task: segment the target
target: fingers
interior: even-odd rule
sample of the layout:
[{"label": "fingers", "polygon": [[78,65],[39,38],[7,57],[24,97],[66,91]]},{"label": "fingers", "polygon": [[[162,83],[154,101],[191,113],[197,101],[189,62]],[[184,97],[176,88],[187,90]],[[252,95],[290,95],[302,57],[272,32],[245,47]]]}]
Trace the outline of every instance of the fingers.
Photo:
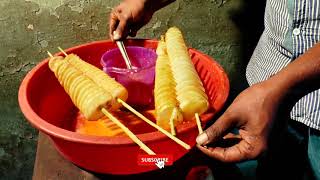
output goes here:
[{"label": "fingers", "polygon": [[256,155],[257,157],[257,153],[254,153],[255,149],[252,145],[248,144],[246,141],[242,140],[237,144],[233,146],[225,148],[221,147],[210,147],[206,148],[199,145],[196,146],[205,154],[213,158],[223,162],[237,162],[249,159],[255,158]]},{"label": "fingers", "polygon": [[119,40],[125,38],[128,34],[128,25],[127,27],[128,19],[126,18],[121,18],[119,23],[115,31],[114,35],[113,39],[114,37],[114,40]]},{"label": "fingers", "polygon": [[136,36],[138,30],[144,25],[148,22],[149,22],[152,16],[153,12],[152,10],[145,7],[146,5],[141,1],[124,1],[121,3],[111,12],[109,22],[109,35],[110,37],[113,41],[123,39],[128,35],[132,36]]},{"label": "fingers", "polygon": [[114,41],[113,34],[113,33],[115,30],[119,22],[119,20],[115,12],[113,11],[110,16],[109,23],[109,37],[112,38],[110,39]]},{"label": "fingers", "polygon": [[143,25],[139,26],[135,26],[131,27],[129,34],[131,37],[135,37],[136,36],[138,31],[142,26]]},{"label": "fingers", "polygon": [[[200,150],[207,155],[215,159],[219,160],[223,162],[237,162],[245,160],[257,158],[257,157],[265,152],[267,147],[267,143],[266,139],[263,138],[255,135],[250,134],[248,131],[240,130],[239,131],[239,135],[235,135],[242,139],[238,143],[232,146],[228,147],[210,147],[206,148],[198,144],[197,146],[199,150]],[[225,138],[226,136],[230,136],[230,135],[230,134],[223,137]]]},{"label": "fingers", "polygon": [[113,41],[118,40],[125,38],[128,34],[128,24],[130,21],[131,17],[129,12],[121,10],[123,9],[122,4],[121,4],[113,10],[110,15],[109,24],[109,35],[110,37]]},{"label": "fingers", "polygon": [[132,37],[136,37],[137,33],[137,31],[133,31],[131,30],[128,35]]},{"label": "fingers", "polygon": [[219,139],[223,137],[226,133],[227,134],[229,129],[233,128],[233,124],[234,118],[229,115],[228,115],[225,113],[212,125],[201,134],[198,136],[196,140],[197,144],[202,145],[206,145],[209,143],[214,142]]},{"label": "fingers", "polygon": [[139,29],[143,27],[144,24],[140,23],[136,23],[130,27],[130,31],[129,34],[131,37],[135,37]]},{"label": "fingers", "polygon": [[[114,30],[112,35],[111,35],[113,40],[117,40],[125,38],[128,35],[132,37],[134,37],[136,36],[138,31],[143,25],[139,23],[138,24],[138,25],[133,26],[129,26],[129,23],[125,20],[121,21],[116,25],[116,30]],[[112,30],[111,28],[110,30]]]},{"label": "fingers", "polygon": [[242,137],[238,134],[230,133],[229,133],[227,134],[222,138],[225,139],[238,139]]}]

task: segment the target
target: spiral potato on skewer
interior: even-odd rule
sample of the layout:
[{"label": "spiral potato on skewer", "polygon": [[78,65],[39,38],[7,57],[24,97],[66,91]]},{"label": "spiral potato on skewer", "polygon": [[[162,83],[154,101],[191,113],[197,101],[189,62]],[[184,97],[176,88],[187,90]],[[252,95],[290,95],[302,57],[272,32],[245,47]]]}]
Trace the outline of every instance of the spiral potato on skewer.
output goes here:
[{"label": "spiral potato on skewer", "polygon": [[124,86],[123,86],[107,75],[106,74],[106,73],[102,71],[98,68],[80,59],[77,55],[71,54],[70,54],[64,59],[67,61],[76,68],[91,79],[99,86],[104,89],[108,92],[110,92],[113,98],[112,107],[111,111],[112,110],[116,110],[122,105],[117,101],[117,97],[125,101],[128,97],[128,93]]},{"label": "spiral potato on skewer", "polygon": [[177,27],[173,27],[169,28],[165,35],[165,39],[167,51],[169,57],[171,70],[176,84],[175,88],[180,109],[181,109],[184,119],[189,120],[193,118],[196,113],[201,114],[207,111],[209,105],[208,98],[206,94],[202,83],[194,67],[192,62],[186,45],[182,33]]},{"label": "spiral potato on skewer", "polygon": [[155,104],[157,124],[163,128],[168,130],[170,127],[170,123],[169,121],[174,111],[176,111],[175,116],[173,120],[174,125],[176,125],[182,121],[183,119],[179,106],[179,102],[177,100],[175,89],[176,84],[175,84],[172,73],[170,69],[169,60],[166,50],[166,45],[164,41],[164,37],[162,37],[158,44],[157,50],[156,52],[158,56],[157,58],[156,65],[155,86],[154,90]]},{"label": "spiral potato on skewer", "polygon": [[103,116],[100,110],[102,108],[110,109],[112,100],[112,95],[96,85],[92,80],[85,76],[61,57],[55,57],[50,59],[49,64],[50,69],[52,70],[62,86],[63,86],[65,90],[69,95],[74,104],[75,104],[88,120],[94,120],[99,118]]}]

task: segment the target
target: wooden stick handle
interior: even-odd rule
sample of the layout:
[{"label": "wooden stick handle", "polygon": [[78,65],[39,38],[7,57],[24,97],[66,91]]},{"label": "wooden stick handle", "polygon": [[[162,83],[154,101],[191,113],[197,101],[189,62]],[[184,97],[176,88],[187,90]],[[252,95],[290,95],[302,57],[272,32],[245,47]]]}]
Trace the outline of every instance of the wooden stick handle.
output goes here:
[{"label": "wooden stick handle", "polygon": [[148,154],[151,155],[157,155],[149,148],[140,140],[125,126],[115,117],[105,109],[103,107],[101,110],[103,114],[104,114],[112,121],[120,127],[134,142],[143,150]]},{"label": "wooden stick handle", "polygon": [[177,112],[176,108],[174,108],[170,117],[169,123],[170,125],[171,134],[175,136],[176,136],[175,127],[174,123],[174,119],[176,116]]},{"label": "wooden stick handle", "polygon": [[57,48],[66,56],[68,56],[68,54],[60,47]]},{"label": "wooden stick handle", "polygon": [[122,100],[118,98],[117,101],[123,105],[123,106],[129,110],[134,114],[146,122],[150,125],[152,126],[167,136],[178,144],[185,148],[189,150],[191,147],[187,144],[171,134],[162,128],[158,126],[158,125],[154,123],[143,115],[134,109],[129,105]]},{"label": "wooden stick handle", "polygon": [[195,117],[198,128],[199,134],[202,134],[203,132],[202,126],[201,125],[201,121],[198,113],[195,113]]},{"label": "wooden stick handle", "polygon": [[52,58],[55,57],[48,51],[47,50],[47,54]]}]

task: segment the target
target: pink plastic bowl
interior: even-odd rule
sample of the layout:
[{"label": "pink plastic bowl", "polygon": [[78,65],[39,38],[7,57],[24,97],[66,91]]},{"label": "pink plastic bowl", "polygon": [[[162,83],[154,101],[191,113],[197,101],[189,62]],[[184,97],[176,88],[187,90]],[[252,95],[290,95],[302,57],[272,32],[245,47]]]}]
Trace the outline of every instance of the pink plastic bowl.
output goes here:
[{"label": "pink plastic bowl", "polygon": [[101,59],[101,63],[105,72],[110,76],[120,83],[125,86],[129,93],[128,96],[127,103],[135,107],[141,108],[148,107],[153,104],[153,95],[155,72],[155,64],[157,56],[156,52],[153,49],[136,46],[127,46],[126,49],[132,65],[133,67],[132,69],[128,69],[122,56],[119,48],[112,49],[103,54]]},{"label": "pink plastic bowl", "polygon": [[[48,67],[48,59],[45,59],[30,71],[26,76],[22,82],[19,91],[19,101],[20,107],[27,120],[36,128],[50,136],[53,141],[56,148],[61,154],[65,158],[77,165],[88,170],[100,173],[115,174],[135,174],[155,170],[157,166],[141,166],[137,165],[137,156],[140,154],[145,154],[137,145],[126,136],[112,137],[100,137],[83,135],[70,131],[77,110],[53,74]],[[203,82],[211,104],[211,108],[209,112],[201,117],[203,124],[209,121],[223,106],[227,98],[229,91],[229,84],[227,76],[221,67],[212,58],[193,49],[188,50],[195,66]],[[155,131],[136,135],[157,154],[168,154],[173,155],[174,161],[179,159],[188,152],[188,151],[168,138],[160,132]],[[110,41],[100,41],[82,45],[66,50],[67,53],[75,53],[83,59],[96,66],[102,68],[100,64],[100,59],[103,53],[112,48],[116,48],[116,45]],[[198,133],[196,123],[186,123],[178,127],[177,137],[193,147],[195,144],[195,139]],[[157,41],[153,40],[128,40],[125,45],[132,45],[145,47],[155,49],[157,45]]]}]

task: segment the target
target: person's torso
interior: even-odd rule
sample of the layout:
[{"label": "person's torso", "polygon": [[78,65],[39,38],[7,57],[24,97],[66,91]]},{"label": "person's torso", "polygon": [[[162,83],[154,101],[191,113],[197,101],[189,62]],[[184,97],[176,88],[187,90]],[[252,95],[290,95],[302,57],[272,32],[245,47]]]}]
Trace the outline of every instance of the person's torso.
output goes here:
[{"label": "person's torso", "polygon": [[[265,11],[265,29],[262,35],[247,67],[246,77],[250,85],[266,80],[278,72],[305,52],[311,47],[318,42],[320,42],[320,0],[267,0]],[[320,90],[311,93],[305,96],[297,102],[291,113],[291,117],[294,119],[304,123],[311,127],[320,129]]]}]

